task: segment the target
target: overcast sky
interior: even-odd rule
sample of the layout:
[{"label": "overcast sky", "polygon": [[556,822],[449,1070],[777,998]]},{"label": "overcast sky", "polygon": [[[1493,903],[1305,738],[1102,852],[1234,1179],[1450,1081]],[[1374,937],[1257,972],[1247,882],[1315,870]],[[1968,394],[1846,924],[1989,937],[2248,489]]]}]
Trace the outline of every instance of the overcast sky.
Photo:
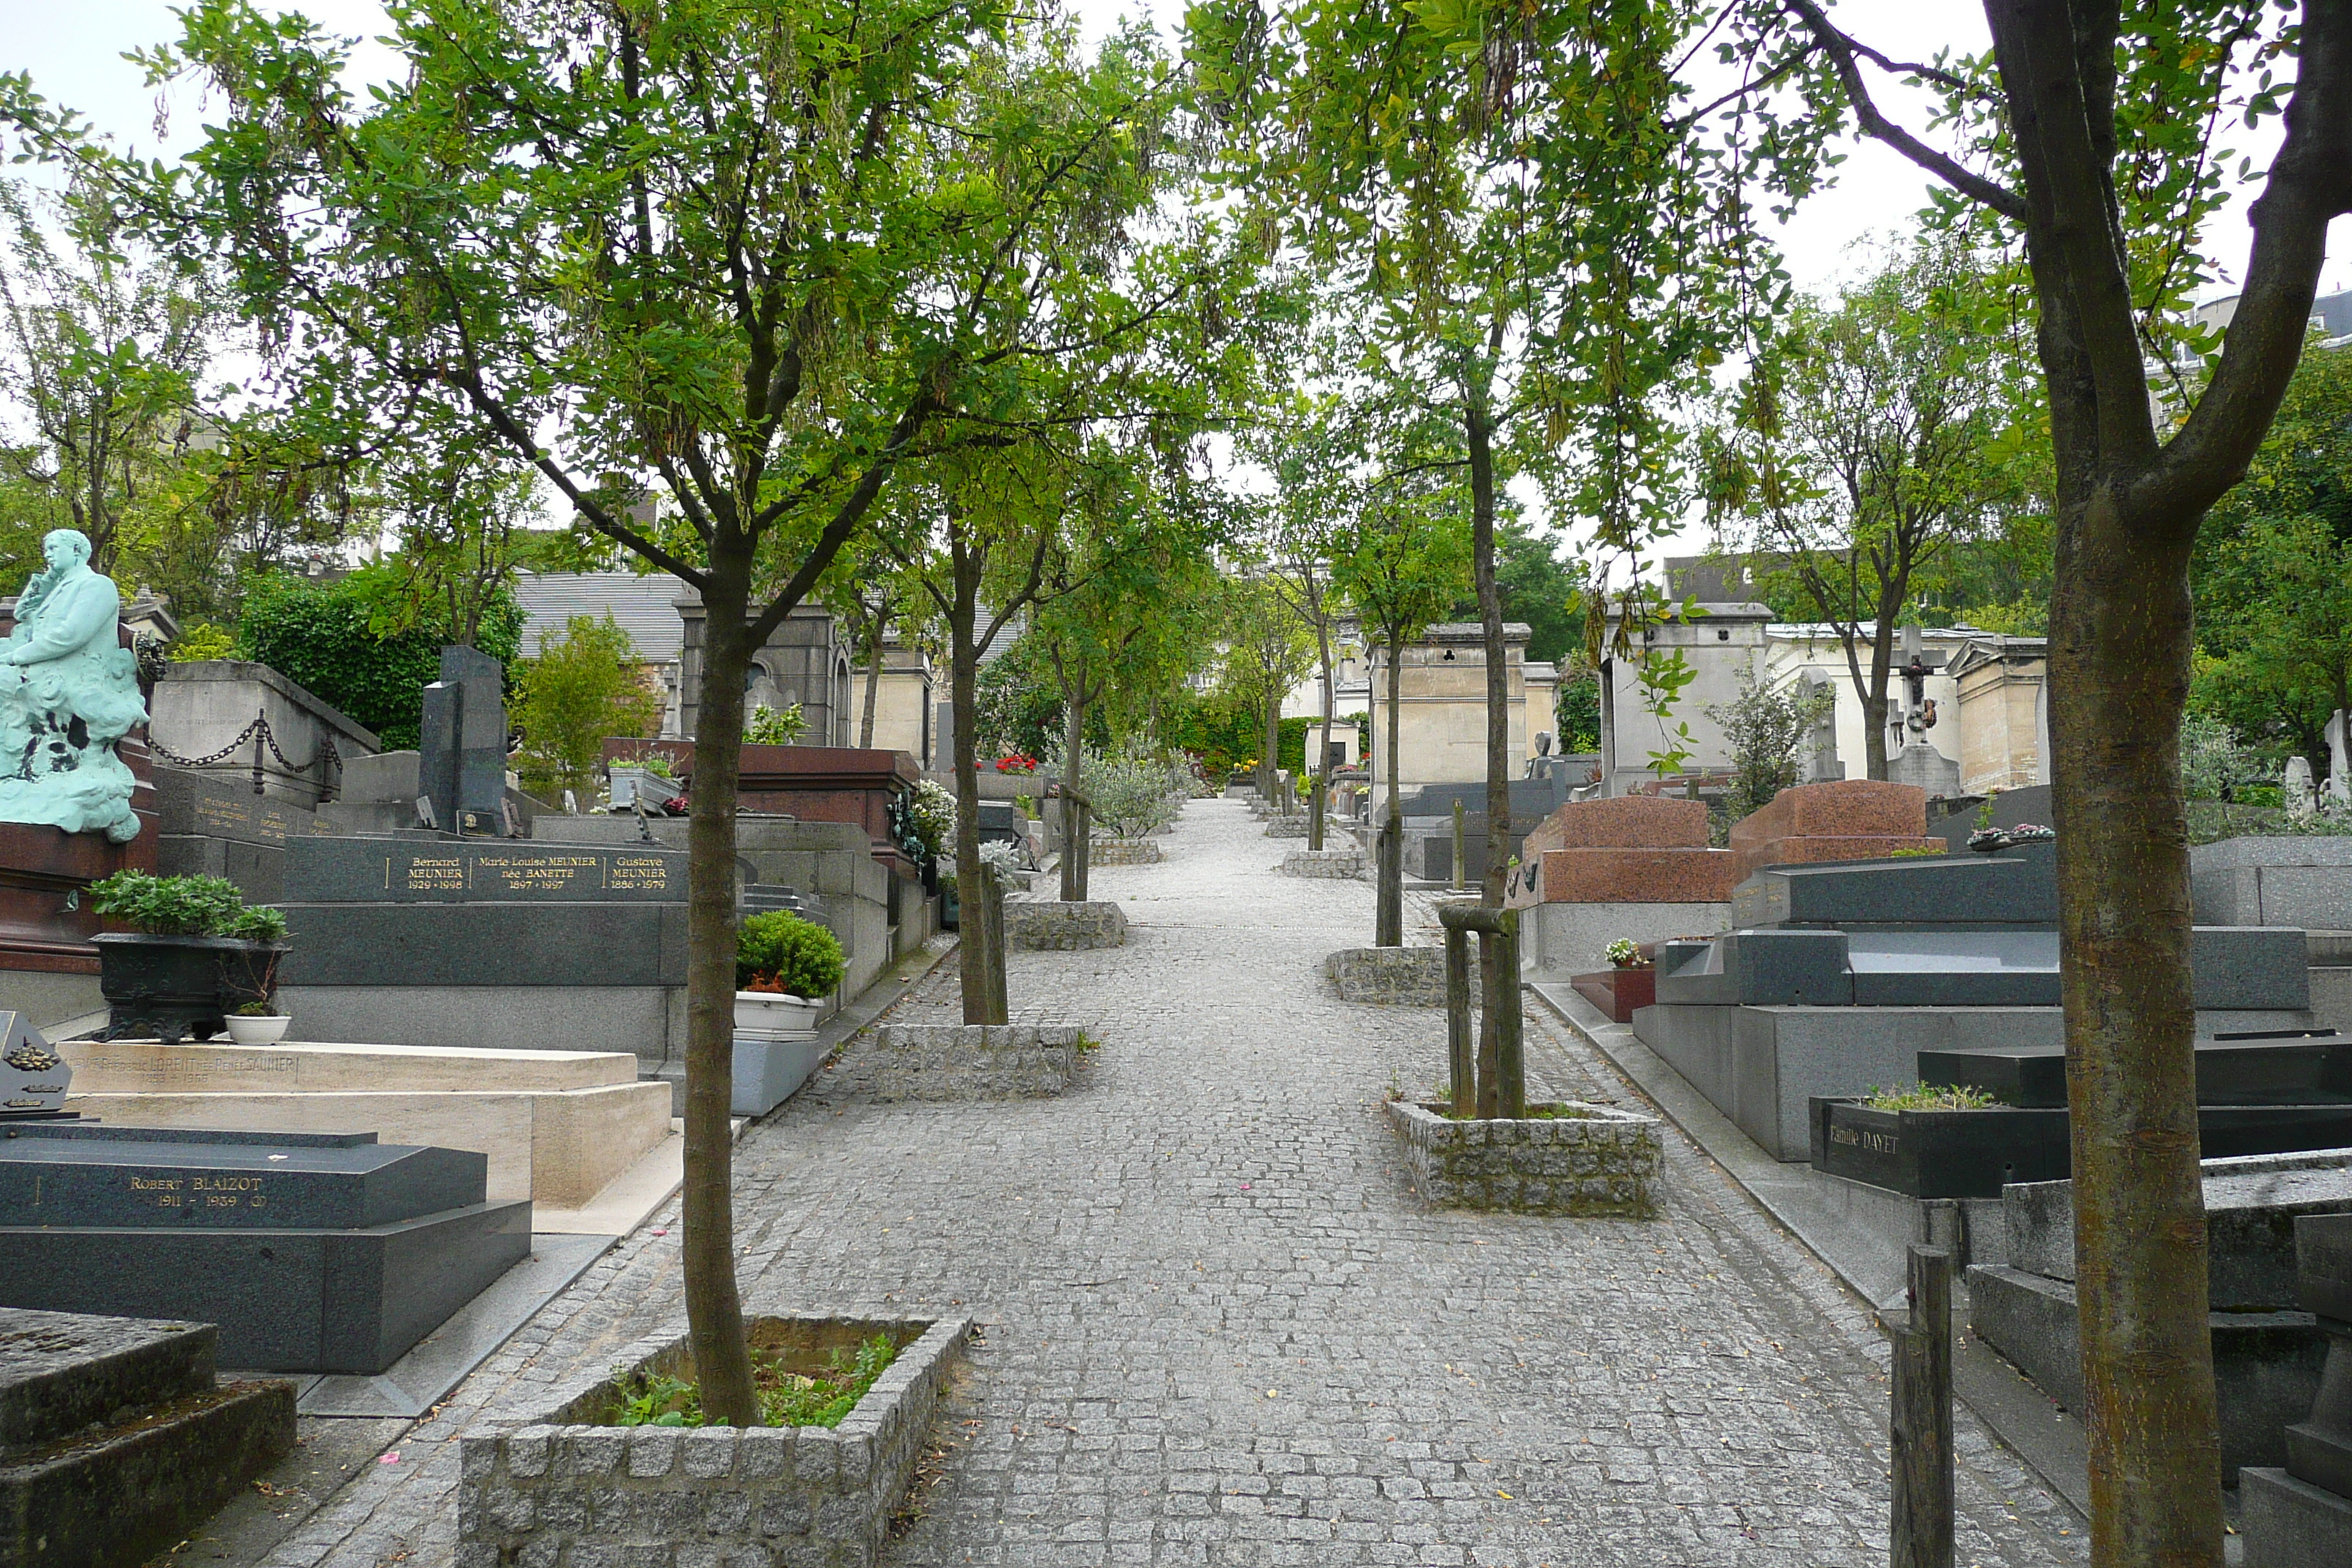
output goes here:
[{"label": "overcast sky", "polygon": [[[192,145],[204,111],[200,89],[185,85],[171,94],[166,132],[159,142],[154,128],[159,101],[121,52],[178,36],[169,0],[0,0],[7,37],[0,47],[0,68],[30,71],[37,91],[81,111],[121,143],[151,154],[177,153]],[[1871,142],[1851,147],[1833,187],[1814,198],[1778,237],[1796,281],[1810,290],[1828,290],[1857,267],[1856,242],[1900,231],[1926,200],[1927,177],[1899,155]],[[1847,0],[1835,13],[1850,30],[1895,59],[1928,59],[1940,48],[1974,52],[1988,46],[1981,10],[1948,0]],[[2242,196],[2213,219],[2208,240],[2228,276],[2203,291],[2207,298],[2231,292],[2243,266],[2249,239]],[[1183,12],[1183,0],[1066,0],[1093,32],[1107,29],[1125,15],[1145,14],[1171,36]],[[333,31],[367,39],[385,29],[383,12],[375,0],[313,0],[299,8]],[[2326,293],[2352,284],[2352,220],[2339,219],[2335,226],[2320,289]],[[2276,143],[2275,120],[2257,133],[2238,129],[2225,142],[2263,167]],[[363,41],[355,62],[363,78],[387,79],[399,68],[391,51]],[[1882,107],[1911,125],[1923,125],[1922,104],[1880,79]],[[1688,537],[1671,547],[1691,549],[1703,542]]]}]

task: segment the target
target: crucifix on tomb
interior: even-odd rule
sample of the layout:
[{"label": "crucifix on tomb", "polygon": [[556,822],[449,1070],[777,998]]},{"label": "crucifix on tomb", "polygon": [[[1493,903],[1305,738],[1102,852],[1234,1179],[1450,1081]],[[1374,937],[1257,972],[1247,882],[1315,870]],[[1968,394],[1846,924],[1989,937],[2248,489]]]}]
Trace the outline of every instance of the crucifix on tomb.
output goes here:
[{"label": "crucifix on tomb", "polygon": [[1919,626],[1915,623],[1902,628],[1901,665],[1896,672],[1903,678],[1904,690],[1901,710],[1890,716],[1892,750],[1898,751],[1933,727],[1937,719],[1935,704],[1925,697],[1925,682],[1929,674],[1944,668],[1948,656],[1940,651],[1924,651]]}]

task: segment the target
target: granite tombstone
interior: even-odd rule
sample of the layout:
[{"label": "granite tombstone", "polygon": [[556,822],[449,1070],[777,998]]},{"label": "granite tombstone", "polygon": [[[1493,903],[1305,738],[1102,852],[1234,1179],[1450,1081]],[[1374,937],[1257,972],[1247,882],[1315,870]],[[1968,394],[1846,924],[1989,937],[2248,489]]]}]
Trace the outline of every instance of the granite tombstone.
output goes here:
[{"label": "granite tombstone", "polygon": [[436,823],[446,829],[495,837],[510,836],[506,812],[507,723],[503,705],[504,667],[499,661],[471,647],[453,646],[441,649],[440,679],[424,688],[419,769],[420,790],[432,803]]}]

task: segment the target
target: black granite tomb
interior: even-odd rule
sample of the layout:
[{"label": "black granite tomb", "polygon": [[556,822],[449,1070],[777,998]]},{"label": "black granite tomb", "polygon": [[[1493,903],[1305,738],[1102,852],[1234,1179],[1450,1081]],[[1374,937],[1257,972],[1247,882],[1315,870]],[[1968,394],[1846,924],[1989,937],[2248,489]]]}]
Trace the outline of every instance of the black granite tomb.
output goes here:
[{"label": "black granite tomb", "polygon": [[[1811,1097],[1811,1165],[1823,1173],[1921,1198],[1998,1197],[2008,1184],[2061,1180],[2071,1176],[2068,1112],[2063,1109],[1998,1107],[1967,1110],[1889,1110],[1868,1108],[1857,1097]],[[2203,1106],[2199,1112],[2200,1158],[2210,1159],[2352,1147],[2352,1105]]]},{"label": "black granite tomb", "polygon": [[0,1126],[0,1306],[200,1320],[220,1324],[222,1354],[234,1365],[287,1371],[377,1373],[530,1250],[530,1203],[484,1201],[488,1156],[471,1152],[376,1144],[373,1134],[297,1134],[122,1128],[37,1122]]},{"label": "black granite tomb", "polygon": [[2328,1336],[2328,1347],[2316,1396],[2306,1419],[2285,1426],[2285,1462],[2283,1468],[2247,1468],[2241,1472],[2242,1526],[2248,1568],[2335,1568],[2352,1560],[2352,1215],[2305,1215],[2294,1220],[2301,1302]]},{"label": "black granite tomb", "polygon": [[26,1310],[0,1310],[0,1563],[11,1568],[74,1564],[136,1564],[168,1550],[294,1447],[296,1424],[292,1385],[278,1381],[216,1384],[216,1331],[209,1325]]},{"label": "black granite tomb", "polygon": [[[2332,1029],[2229,1032],[2195,1042],[2198,1102],[2203,1106],[2308,1105],[2352,1103],[2352,1038]],[[1989,1093],[2011,1106],[2063,1109],[2066,1104],[2065,1056],[2063,1047],[2024,1045],[1920,1051],[1917,1074],[1924,1085],[1967,1087]]]},{"label": "black granite tomb", "polygon": [[285,905],[293,942],[279,975],[289,986],[475,985],[666,986],[685,984],[687,870],[685,853],[646,844],[610,847],[509,840],[469,841],[403,837],[313,837],[288,845]]},{"label": "black granite tomb", "polygon": [[1974,926],[2013,929],[2054,926],[2057,917],[2053,845],[2026,845],[1991,856],[1939,856],[1765,868],[1743,881],[1733,892],[1733,922],[1736,927],[1832,927],[1846,929]]},{"label": "black granite tomb", "polygon": [[285,844],[290,839],[326,834],[332,830],[314,812],[281,799],[254,795],[249,784],[159,763],[154,778],[158,819],[157,871],[165,875],[207,875],[222,877],[236,884],[250,903],[275,903],[282,895]]}]

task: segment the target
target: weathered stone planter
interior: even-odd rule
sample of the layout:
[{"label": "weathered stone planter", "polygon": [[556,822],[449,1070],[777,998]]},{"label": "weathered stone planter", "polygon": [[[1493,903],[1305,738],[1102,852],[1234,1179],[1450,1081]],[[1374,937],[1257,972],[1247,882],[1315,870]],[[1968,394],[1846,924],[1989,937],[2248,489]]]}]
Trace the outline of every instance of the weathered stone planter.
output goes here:
[{"label": "weathered stone planter", "polygon": [[856,1039],[828,1077],[829,1091],[889,1100],[957,1100],[1047,1097],[1064,1092],[1075,1073],[1081,1033],[1076,1027],[1024,1025],[887,1026],[872,1029]]},{"label": "weathered stone planter", "polygon": [[1663,1146],[1656,1119],[1578,1101],[1529,1106],[1558,1114],[1520,1120],[1452,1121],[1439,1112],[1444,1109],[1392,1100],[1387,1110],[1420,1191],[1433,1203],[1449,1206],[1580,1217],[1654,1218],[1661,1212],[1664,1180]]},{"label": "weathered stone planter", "polygon": [[1164,857],[1161,845],[1147,837],[1132,839],[1108,838],[1094,840],[1088,847],[1089,863],[1095,868],[1162,863]]},{"label": "weathered stone planter", "polygon": [[1127,925],[1120,905],[1108,901],[1024,900],[1006,903],[1004,914],[1006,942],[1009,948],[1040,950],[1076,950],[1118,947],[1125,943]]},{"label": "weathered stone planter", "polygon": [[1307,837],[1307,816],[1304,813],[1293,815],[1271,816],[1264,832],[1265,837],[1279,838],[1303,838]]},{"label": "weathered stone planter", "polygon": [[1391,1005],[1444,1005],[1445,999],[1444,949],[1436,947],[1371,948],[1341,950],[1326,960],[1326,973],[1336,984],[1342,1000]]},{"label": "weathered stone planter", "polygon": [[1366,866],[1361,851],[1354,847],[1319,850],[1298,850],[1286,853],[1280,869],[1282,874],[1294,877],[1337,879],[1361,879]]},{"label": "weathered stone planter", "polygon": [[822,1568],[860,1568],[877,1560],[891,1514],[908,1489],[947,1370],[969,1331],[969,1320],[873,1321],[793,1316],[752,1320],[754,1347],[805,1349],[824,1355],[884,1331],[900,1342],[899,1355],[837,1427],[616,1427],[604,1424],[618,1406],[618,1384],[638,1371],[692,1378],[690,1352],[683,1336],[641,1342],[618,1357],[619,1372],[557,1389],[537,1421],[509,1433],[463,1437],[458,1568],[529,1564],[570,1568],[619,1562],[678,1568],[772,1563]]}]

